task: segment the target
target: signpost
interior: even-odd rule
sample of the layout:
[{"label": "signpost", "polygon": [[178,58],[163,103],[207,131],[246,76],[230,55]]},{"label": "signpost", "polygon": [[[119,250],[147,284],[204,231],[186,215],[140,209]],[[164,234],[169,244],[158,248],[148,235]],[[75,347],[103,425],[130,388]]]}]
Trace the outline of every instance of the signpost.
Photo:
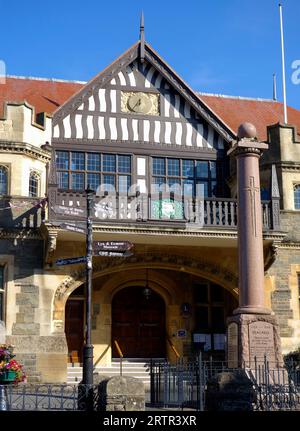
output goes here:
[{"label": "signpost", "polygon": [[132,242],[126,241],[93,241],[93,250],[96,251],[109,251],[124,252],[130,250],[133,246]]},{"label": "signpost", "polygon": [[55,213],[63,215],[80,216],[84,217],[83,216],[85,215],[85,211],[83,209],[75,207],[70,206],[54,205],[52,208]]},{"label": "signpost", "polygon": [[71,231],[78,233],[85,234],[86,236],[86,229],[83,225],[67,223],[62,223],[61,222],[60,227],[66,230]]},{"label": "signpost", "polygon": [[113,257],[128,257],[133,255],[134,254],[128,251],[121,252],[109,251],[104,251],[98,250],[100,251],[94,251],[93,254],[95,256]]},{"label": "signpost", "polygon": [[84,256],[82,257],[68,258],[64,259],[60,259],[56,261],[56,265],[60,266],[63,265],[78,264],[76,263],[86,262],[86,257]]}]

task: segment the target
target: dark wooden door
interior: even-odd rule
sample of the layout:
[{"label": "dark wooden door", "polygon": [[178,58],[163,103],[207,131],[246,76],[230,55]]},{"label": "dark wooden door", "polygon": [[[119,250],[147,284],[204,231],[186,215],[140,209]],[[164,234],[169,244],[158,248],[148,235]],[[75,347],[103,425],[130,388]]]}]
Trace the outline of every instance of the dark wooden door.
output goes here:
[{"label": "dark wooden door", "polygon": [[125,357],[140,358],[165,357],[165,307],[163,299],[153,291],[148,299],[143,295],[143,287],[130,287],[122,290],[115,295],[112,304],[112,335],[113,357],[118,357],[114,342],[116,339]]},{"label": "dark wooden door", "polygon": [[81,363],[82,357],[82,350],[84,339],[83,327],[84,323],[84,300],[75,300],[69,299],[66,304],[65,317],[65,330],[68,348],[69,353],[78,351],[78,357]]}]

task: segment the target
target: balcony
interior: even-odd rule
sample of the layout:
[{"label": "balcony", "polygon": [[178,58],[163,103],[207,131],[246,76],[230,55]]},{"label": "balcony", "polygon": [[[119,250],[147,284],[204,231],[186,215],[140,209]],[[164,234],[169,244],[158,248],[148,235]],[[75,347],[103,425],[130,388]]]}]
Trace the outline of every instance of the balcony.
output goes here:
[{"label": "balcony", "polygon": [[[94,224],[137,224],[161,226],[188,228],[199,228],[237,230],[237,200],[222,198],[193,198],[170,193],[144,194],[138,192],[134,195],[120,194],[106,194],[94,197],[94,207],[92,218]],[[53,189],[49,195],[49,222],[56,223],[67,221],[85,221],[86,198],[85,193],[64,190]],[[277,198],[262,202],[263,231],[279,231],[279,202]],[[61,212],[62,207],[74,208],[74,214],[78,208],[82,213],[75,216]]]},{"label": "balcony", "polygon": [[38,228],[43,220],[45,219],[45,208],[46,200],[40,198],[18,197],[4,196],[0,198],[0,228],[10,229],[19,228],[17,229],[32,228]]}]

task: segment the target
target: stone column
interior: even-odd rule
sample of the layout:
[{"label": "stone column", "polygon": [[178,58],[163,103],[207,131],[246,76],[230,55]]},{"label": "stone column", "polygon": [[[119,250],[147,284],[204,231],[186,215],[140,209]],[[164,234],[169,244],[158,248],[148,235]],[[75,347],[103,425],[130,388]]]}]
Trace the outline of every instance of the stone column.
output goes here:
[{"label": "stone column", "polygon": [[268,145],[256,140],[256,130],[254,126],[248,123],[243,123],[238,130],[238,140],[229,151],[228,154],[235,157],[237,161],[238,207],[238,240],[239,268],[239,307],[233,312],[234,316],[228,319],[227,344],[227,353],[229,365],[233,367],[246,366],[253,367],[255,360],[261,364],[266,356],[272,368],[282,365],[282,358],[280,344],[279,329],[277,321],[271,310],[265,307],[264,300],[264,265],[262,227],[262,215],[260,193],[259,159],[263,151],[268,149]]}]

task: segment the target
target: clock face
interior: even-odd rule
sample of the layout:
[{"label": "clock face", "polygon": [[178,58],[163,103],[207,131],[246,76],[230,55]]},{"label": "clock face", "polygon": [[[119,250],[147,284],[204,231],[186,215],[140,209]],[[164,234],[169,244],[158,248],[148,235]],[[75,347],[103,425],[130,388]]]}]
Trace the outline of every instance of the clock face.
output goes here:
[{"label": "clock face", "polygon": [[147,114],[148,114],[152,107],[152,103],[151,99],[148,94],[139,92],[139,93],[132,94],[128,99],[127,103],[128,107],[129,110],[136,113]]}]

